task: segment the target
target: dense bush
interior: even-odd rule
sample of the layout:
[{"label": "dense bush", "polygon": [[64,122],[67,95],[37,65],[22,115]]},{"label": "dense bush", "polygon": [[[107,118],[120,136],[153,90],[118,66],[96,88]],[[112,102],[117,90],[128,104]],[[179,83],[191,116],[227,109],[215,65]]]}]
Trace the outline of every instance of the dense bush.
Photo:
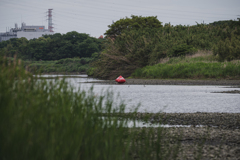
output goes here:
[{"label": "dense bush", "polygon": [[72,58],[77,57],[81,58],[86,57],[91,57],[92,53],[99,52],[102,50],[102,44],[105,39],[99,39],[91,37],[87,34],[72,31],[62,35],[58,33],[51,35],[46,35],[37,39],[32,39],[28,41],[26,38],[14,38],[0,43],[0,55],[4,55],[9,57],[13,57],[16,53],[20,59],[27,60],[57,60],[67,58]]},{"label": "dense bush", "polygon": [[28,70],[28,71],[35,72],[49,73],[50,72],[86,72],[90,67],[89,68],[89,63],[93,61],[93,58],[89,58],[87,57],[85,58],[69,58],[63,59],[56,61],[24,61],[25,66],[27,66]]},{"label": "dense bush", "polygon": [[221,41],[216,45],[213,47],[213,53],[218,56],[219,60],[219,61],[223,61],[225,60],[230,61],[236,59],[240,59],[240,36],[238,37],[234,37],[231,39],[227,38],[226,40],[222,41]]},{"label": "dense bush", "polygon": [[175,57],[184,56],[188,54],[192,54],[196,52],[197,52],[197,48],[196,50],[193,46],[185,44],[182,44],[172,47],[171,51],[168,53],[168,57]]},{"label": "dense bush", "polygon": [[159,41],[158,37],[154,36],[156,30],[149,29],[137,30],[125,31],[114,40],[108,38],[108,42],[105,45],[105,50],[101,54],[99,60],[96,61],[93,66],[95,66],[94,75],[103,78],[114,76],[112,78],[117,75],[121,74],[126,77],[130,75],[136,68],[145,66],[156,58],[164,57],[166,53],[159,52],[151,57],[154,50],[159,46],[158,48],[162,47]]},{"label": "dense bush", "polygon": [[106,37],[115,38],[123,33],[123,31],[130,30],[140,30],[148,28],[155,28],[157,29],[162,27],[162,22],[160,22],[157,18],[157,17],[152,16],[146,17],[131,15],[131,18],[126,17],[119,20],[110,25],[108,25],[109,29],[105,32]]},{"label": "dense bush", "polygon": [[95,62],[94,66],[93,75],[102,78],[114,78],[120,74],[127,78],[135,69],[150,65],[158,64],[164,57],[176,57],[194,53],[198,50],[212,50],[214,47],[214,54],[219,56],[219,61],[228,60],[239,59],[239,41],[240,21],[233,21],[228,23],[227,22],[210,24],[199,24],[192,26],[184,26],[180,25],[174,26],[166,23],[163,27],[153,28],[155,27],[149,28],[129,28],[121,30],[121,34],[117,34],[116,38],[108,39],[108,43],[105,43],[105,50],[102,52],[99,60]]}]

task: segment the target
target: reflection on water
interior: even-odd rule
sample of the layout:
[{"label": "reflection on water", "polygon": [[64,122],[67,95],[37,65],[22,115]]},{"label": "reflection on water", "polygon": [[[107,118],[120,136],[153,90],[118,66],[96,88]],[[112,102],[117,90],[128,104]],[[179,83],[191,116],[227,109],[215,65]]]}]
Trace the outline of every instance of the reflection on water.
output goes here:
[{"label": "reflection on water", "polygon": [[[174,127],[191,127],[191,125],[171,125],[167,124],[153,123],[149,121],[133,120],[129,119],[125,119],[125,121],[123,121],[124,118],[116,120],[118,125],[123,124],[123,127],[127,127],[131,128],[136,127],[154,127],[152,128],[161,127],[167,128]],[[204,125],[196,125],[193,127],[204,127]],[[105,117],[98,117],[101,119],[105,119]],[[114,121],[111,121],[111,124],[114,124]],[[107,123],[109,123],[108,120]],[[114,118],[113,116],[112,118]]]},{"label": "reflection on water", "polygon": [[[191,125],[167,125],[169,124],[164,125],[160,124],[162,125],[154,123],[152,124],[153,123],[148,123],[141,121],[135,121],[135,126],[133,121],[128,121],[127,126],[128,127],[132,128],[132,127],[136,126],[134,127],[162,127],[166,128],[175,127],[191,127]],[[203,127],[203,125],[197,125],[194,127]]]},{"label": "reflection on water", "polygon": [[[150,112],[155,113],[160,111],[167,112],[179,112],[183,113],[204,112],[221,112],[240,113],[240,94],[216,93],[211,92],[217,92],[234,90],[235,88],[226,88],[226,86],[194,86],[172,85],[109,85],[102,85],[94,84],[94,90],[95,94],[101,94],[102,90],[106,90],[110,88],[115,94],[120,93],[120,99],[125,101],[126,107],[126,112],[128,112],[134,108],[131,106],[136,106],[140,101],[141,105],[138,110],[140,112]],[[66,78],[67,81],[76,88],[81,87],[82,89],[86,89],[90,88],[93,84],[87,83],[82,83],[80,82],[92,81],[96,81],[96,79],[90,78],[76,78]],[[236,88],[238,90],[240,88]]]}]

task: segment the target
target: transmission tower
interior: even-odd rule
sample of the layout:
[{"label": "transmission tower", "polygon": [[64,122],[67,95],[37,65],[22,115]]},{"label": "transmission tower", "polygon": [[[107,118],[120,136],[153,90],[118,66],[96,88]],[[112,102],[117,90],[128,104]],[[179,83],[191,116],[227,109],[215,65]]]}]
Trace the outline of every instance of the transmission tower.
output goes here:
[{"label": "transmission tower", "polygon": [[48,9],[48,16],[47,14],[48,18],[48,29],[50,32],[54,32],[53,29],[55,27],[51,26],[53,25],[52,20],[52,10],[54,9]]}]

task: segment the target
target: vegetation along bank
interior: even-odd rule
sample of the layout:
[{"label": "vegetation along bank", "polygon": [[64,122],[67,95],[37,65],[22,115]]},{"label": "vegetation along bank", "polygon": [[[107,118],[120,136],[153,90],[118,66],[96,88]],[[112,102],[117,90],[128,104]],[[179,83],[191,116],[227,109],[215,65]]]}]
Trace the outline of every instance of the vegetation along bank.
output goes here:
[{"label": "vegetation along bank", "polygon": [[240,47],[240,19],[235,20],[221,21],[208,24],[198,24],[191,26],[186,26],[178,25],[174,26],[169,23],[163,25],[155,16],[144,17],[131,15],[133,16],[121,19],[108,26],[109,28],[105,33],[105,37],[94,38],[84,33],[79,33],[74,31],[63,34],[46,35],[37,39],[28,40],[24,38],[12,39],[0,43],[0,55],[11,58],[17,53],[17,57],[22,59],[30,71],[36,71],[45,73],[56,72],[87,72],[88,75],[103,79],[114,79],[118,76],[138,78],[148,78],[174,79],[178,78],[185,79],[204,79],[208,78],[213,79],[239,79],[240,75],[239,71]]},{"label": "vegetation along bank", "polygon": [[239,79],[240,73],[239,74],[240,44],[240,19],[237,21],[226,21],[216,22],[209,24],[199,24],[192,26],[184,26],[180,25],[174,26],[167,24],[163,25],[156,17],[144,17],[132,16],[129,18],[121,19],[109,26],[109,30],[105,34],[107,39],[107,43],[105,43],[105,49],[102,51],[99,59],[93,63],[93,69],[88,72],[91,75],[104,79],[114,79],[118,75],[125,77],[131,76],[135,78],[189,78],[193,79],[216,78],[220,78],[224,79],[228,78]]},{"label": "vegetation along bank", "polygon": [[14,55],[17,55],[17,58],[23,60],[22,62],[27,70],[33,72],[49,73],[58,72],[64,73],[81,72],[86,72],[89,68],[89,64],[97,58],[102,50],[102,46],[104,39],[99,39],[91,37],[87,34],[83,33],[79,33],[74,31],[63,34],[57,33],[53,35],[46,35],[37,39],[28,40],[25,38],[16,38],[1,42],[0,45],[0,56],[4,56],[9,58],[9,59],[13,60]]}]

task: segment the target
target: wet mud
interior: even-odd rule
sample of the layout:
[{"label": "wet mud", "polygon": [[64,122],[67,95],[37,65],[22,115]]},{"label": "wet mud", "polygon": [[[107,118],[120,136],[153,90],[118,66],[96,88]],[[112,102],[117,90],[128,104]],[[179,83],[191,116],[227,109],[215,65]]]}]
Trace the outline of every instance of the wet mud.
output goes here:
[{"label": "wet mud", "polygon": [[[178,159],[223,159],[240,160],[240,113],[212,113],[198,112],[196,113],[133,113],[124,113],[120,115],[114,115],[116,116],[123,117],[127,118],[127,117],[148,122],[155,124],[157,123],[161,124],[178,125],[188,125],[188,127],[175,127],[165,128],[168,136],[167,138],[173,137],[177,137],[172,144],[180,142],[181,144],[181,151],[179,154]],[[152,128],[141,127],[143,128],[135,128],[135,130],[147,130]]]},{"label": "wet mud", "polygon": [[123,84],[119,84],[113,80],[94,81],[85,83],[96,83],[100,84],[123,85],[219,85],[234,86],[239,87],[240,85],[240,80],[191,80],[187,79],[181,80],[175,79],[177,80],[171,79],[126,79],[126,82]]}]

